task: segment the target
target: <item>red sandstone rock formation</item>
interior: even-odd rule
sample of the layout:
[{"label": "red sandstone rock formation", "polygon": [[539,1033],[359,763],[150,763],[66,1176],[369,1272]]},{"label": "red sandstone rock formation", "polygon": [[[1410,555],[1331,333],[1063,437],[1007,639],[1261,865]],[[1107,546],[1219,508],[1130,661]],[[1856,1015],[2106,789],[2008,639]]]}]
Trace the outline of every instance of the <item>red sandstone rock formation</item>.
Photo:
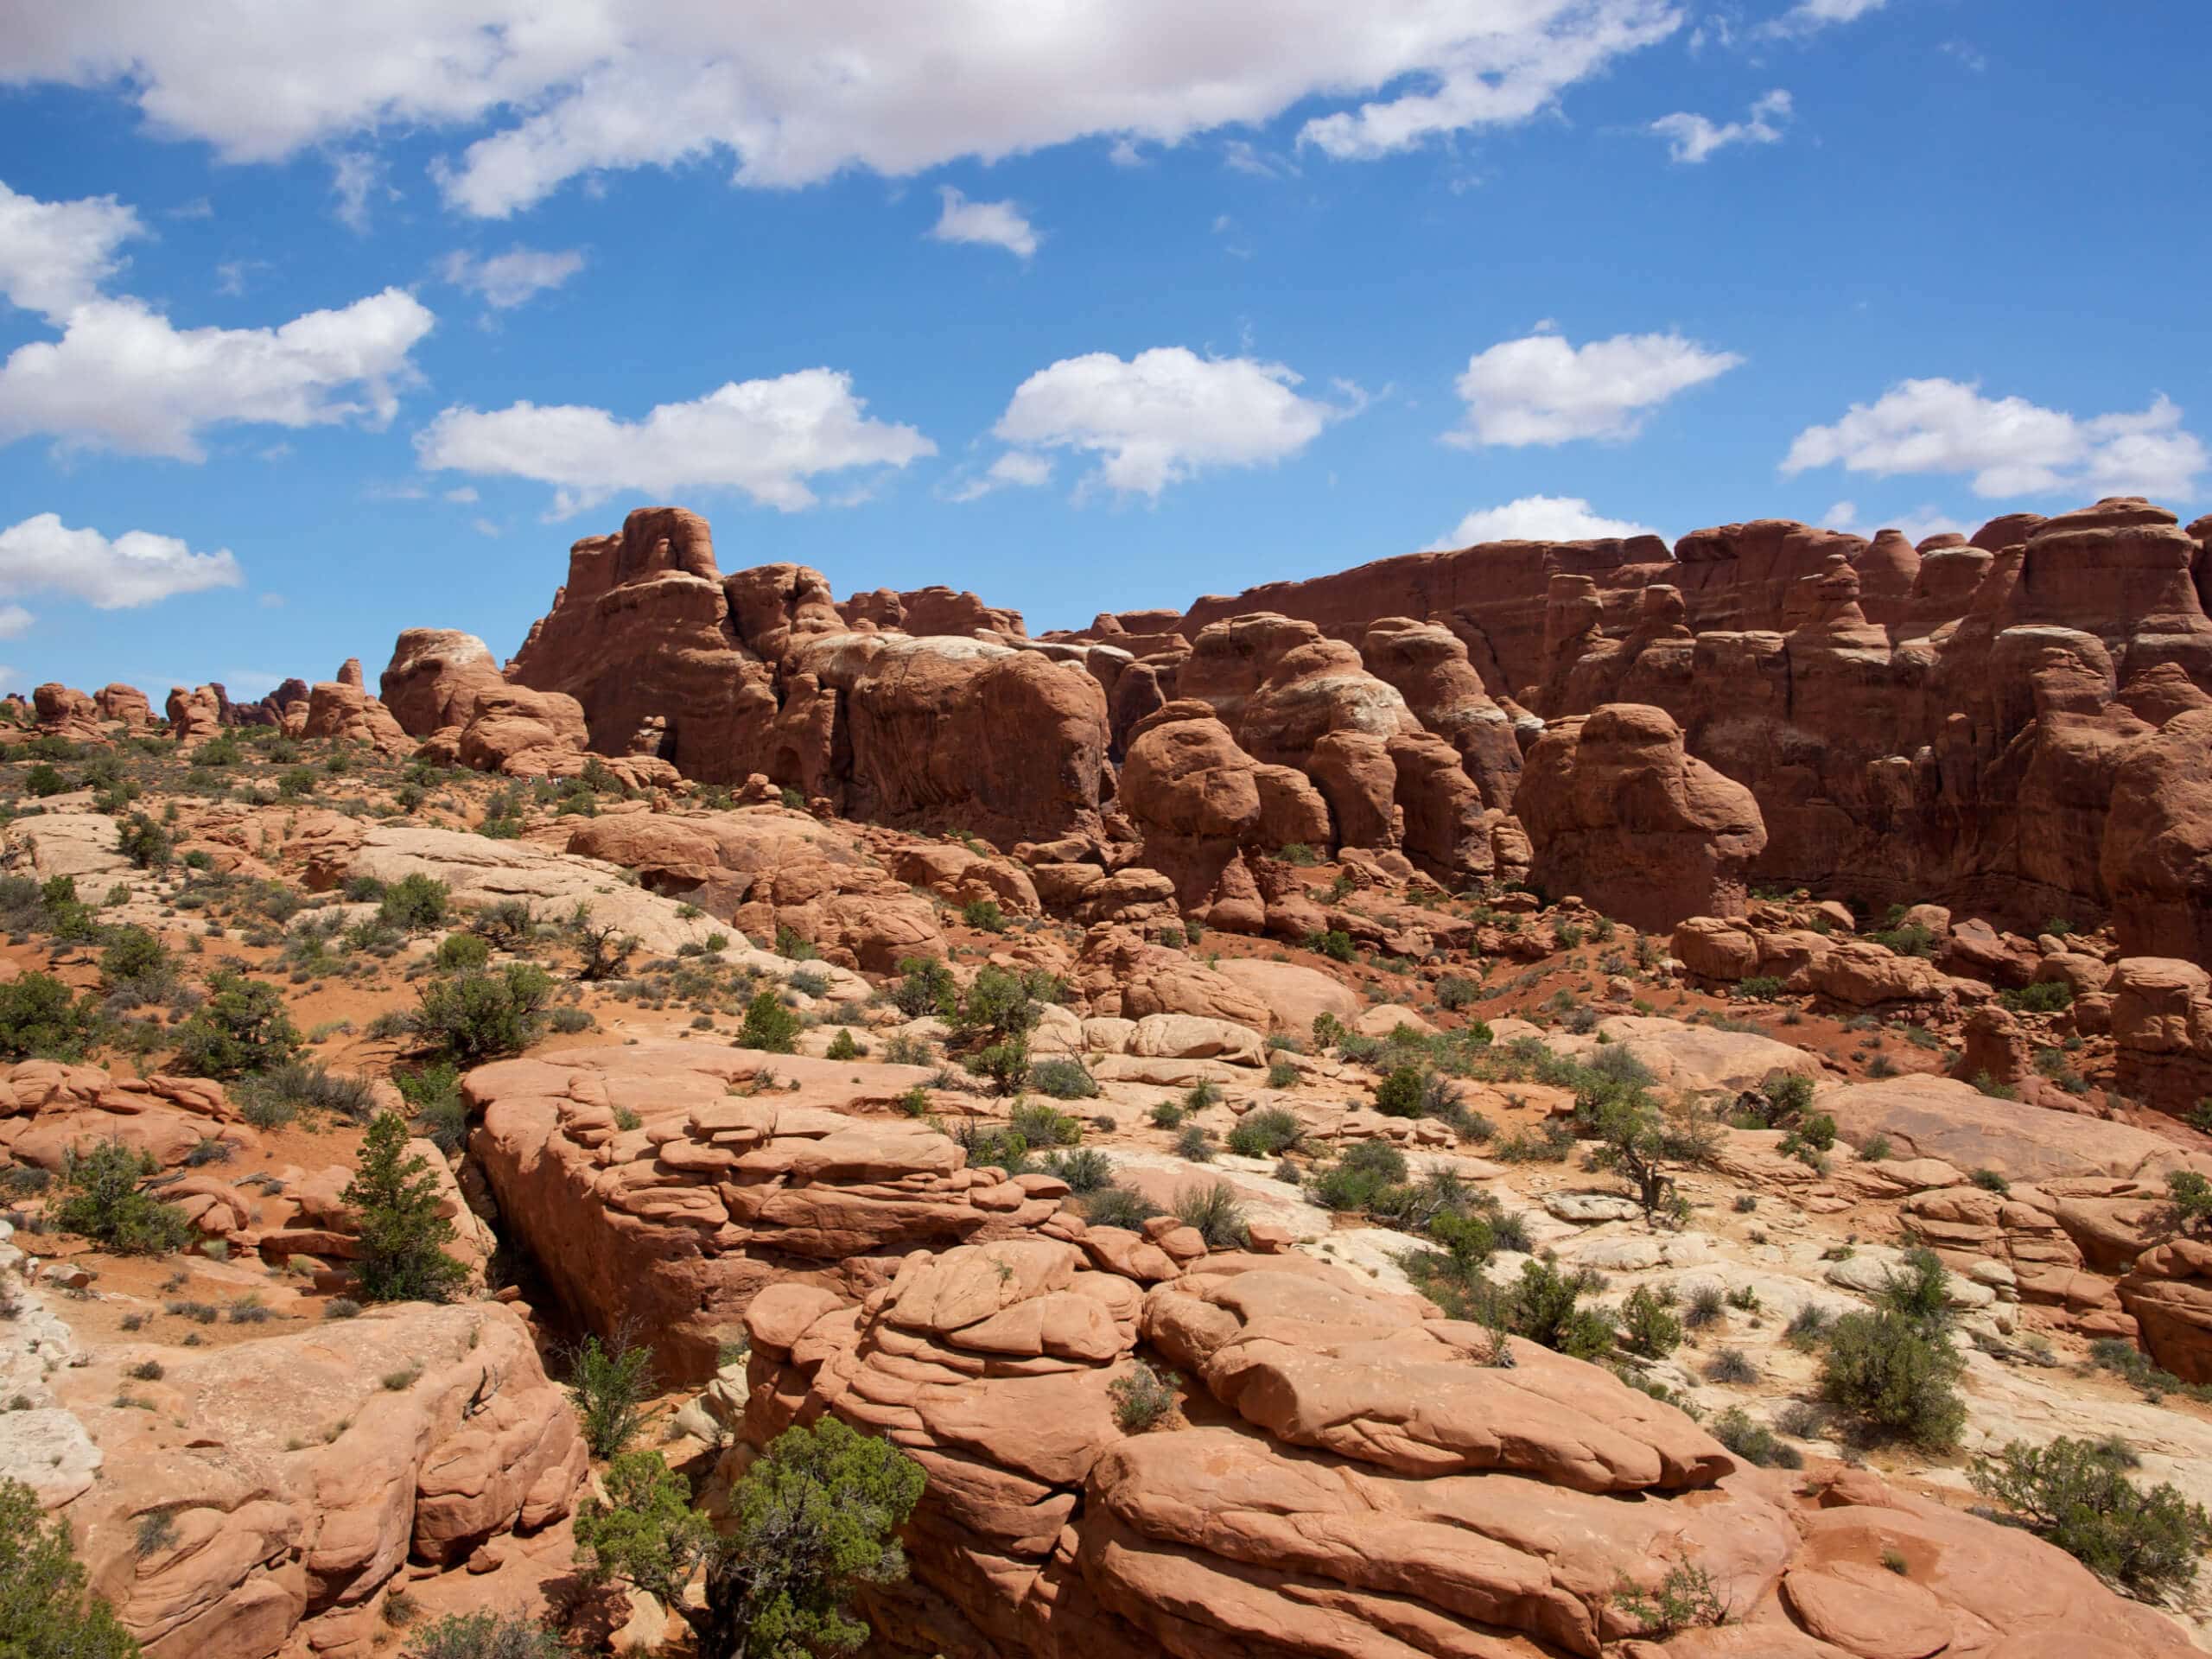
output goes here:
[{"label": "red sandstone rock formation", "polygon": [[[1065,1184],[1039,1175],[1005,1180],[997,1170],[970,1170],[957,1143],[892,1109],[897,1096],[932,1077],[925,1068],[873,1065],[855,1084],[852,1067],[796,1057],[664,1044],[554,1052],[481,1067],[467,1077],[465,1091],[484,1116],[474,1145],[506,1224],[526,1243],[564,1303],[605,1335],[632,1321],[671,1382],[703,1381],[716,1370],[718,1344],[736,1334],[748,1303],[771,1285],[817,1287],[856,1296],[888,1280],[910,1252],[1027,1230],[1054,1212]],[[635,1114],[638,1128],[622,1128],[616,1113]]]},{"label": "red sandstone rock formation", "polygon": [[93,698],[82,691],[54,682],[35,687],[33,696],[34,715],[41,732],[76,741],[99,741],[105,736],[100,725],[104,717]]},{"label": "red sandstone rock formation", "polygon": [[1766,841],[1765,830],[1751,792],[1685,753],[1682,733],[1662,709],[1617,703],[1553,726],[1531,750],[1516,806],[1534,851],[1530,879],[1548,893],[1580,895],[1601,911],[1641,927],[1662,928],[1685,914],[1731,915],[1745,908],[1745,874]]},{"label": "red sandstone rock formation", "polygon": [[[1027,1237],[910,1255],[890,1281],[854,1307],[818,1289],[778,1286],[753,1300],[743,1438],[754,1446],[825,1412],[894,1440],[931,1477],[906,1535],[913,1578],[866,1597],[885,1652],[1092,1656],[1263,1651],[1287,1659],[1599,1652],[1792,1655],[1801,1659],[1935,1651],[1989,1636],[2005,1652],[2088,1643],[2177,1659],[2193,1649],[2158,1613],[2117,1598],[2070,1557],[2025,1535],[1897,1492],[1863,1470],[1789,1478],[1743,1468],[1699,1427],[1594,1367],[1524,1342],[1493,1335],[1299,1255],[1209,1255],[1195,1233],[1165,1220],[1156,1239],[1056,1217]],[[1703,1569],[1731,1611],[1722,1647],[1702,1630],[1648,1644],[1618,1586],[1654,1584],[1678,1561]],[[1144,1433],[1116,1427],[1116,1395],[1141,1351],[1183,1377],[1183,1414]]]},{"label": "red sandstone rock formation", "polygon": [[310,738],[331,738],[363,744],[387,755],[404,755],[415,747],[382,702],[367,696],[359,684],[330,681],[313,687],[300,735]]},{"label": "red sandstone rock formation", "polygon": [[144,693],[131,686],[119,683],[111,683],[93,696],[101,717],[109,721],[121,721],[133,733],[141,732],[151,725],[154,718],[149,700]]},{"label": "red sandstone rock formation", "polygon": [[168,697],[165,710],[173,736],[181,746],[194,747],[219,734],[223,722],[221,701],[214,687],[204,686],[190,691],[181,687],[173,688]]},{"label": "red sandstone rock formation", "polygon": [[404,630],[396,642],[392,657],[380,680],[381,698],[405,732],[416,738],[427,737],[442,728],[467,724],[479,691],[499,689],[505,683],[487,646],[474,635],[450,629],[417,628]]}]

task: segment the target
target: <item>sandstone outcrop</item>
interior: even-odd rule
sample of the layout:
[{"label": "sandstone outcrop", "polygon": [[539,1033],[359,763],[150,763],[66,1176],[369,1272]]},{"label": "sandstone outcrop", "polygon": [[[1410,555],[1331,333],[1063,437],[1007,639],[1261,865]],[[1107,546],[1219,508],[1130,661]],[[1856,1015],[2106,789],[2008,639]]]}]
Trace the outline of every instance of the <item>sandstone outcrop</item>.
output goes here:
[{"label": "sandstone outcrop", "polygon": [[1683,915],[1739,915],[1746,906],[1746,874],[1766,842],[1765,830],[1751,792],[1686,753],[1681,731],[1662,710],[1642,705],[1613,703],[1586,717],[1554,723],[1530,751],[1516,807],[1534,852],[1530,880],[1546,893],[1579,894],[1604,912],[1643,927],[1664,928]]},{"label": "sandstone outcrop", "polygon": [[191,691],[181,686],[171,689],[164,709],[173,738],[182,747],[194,747],[219,734],[223,725],[221,701],[215,688],[205,685]]},{"label": "sandstone outcrop", "polygon": [[132,733],[142,732],[151,726],[154,718],[149,702],[145,694],[135,687],[119,683],[110,683],[93,696],[101,717],[106,721],[121,722]]},{"label": "sandstone outcrop", "polygon": [[[2179,1659],[2188,1643],[2156,1614],[2116,1598],[2075,1562],[2026,1535],[1895,1492],[1863,1471],[1789,1481],[1743,1468],[1696,1425],[1593,1367],[1509,1338],[1501,1365],[1491,1334],[1301,1257],[1198,1254],[1181,1274],[1135,1264],[1117,1229],[918,1252],[855,1307],[792,1287],[753,1301],[743,1435],[753,1446],[825,1412],[890,1437],[931,1477],[906,1536],[914,1578],[866,1598],[886,1651],[1095,1656],[1155,1650],[1194,1659],[1235,1650],[1357,1659],[1411,1656],[1677,1651],[1632,1641],[1644,1628],[1618,1593],[1686,1561],[1707,1573],[1751,1644],[1699,1650],[1808,1656],[1922,1651],[1994,1636],[1999,1652],[2042,1640],[2103,1641]],[[1173,1365],[1184,1379],[1180,1414],[1143,1433],[1117,1427],[1114,1402],[1141,1352]],[[1868,1630],[1910,1621],[1919,1648],[1866,1647]],[[1905,1554],[1909,1598],[1883,1584],[1885,1551]]]},{"label": "sandstone outcrop", "polygon": [[488,647],[477,636],[453,629],[410,628],[397,636],[391,662],[380,676],[380,697],[406,734],[422,739],[444,727],[467,724],[479,692],[500,689],[505,683]]},{"label": "sandstone outcrop", "polygon": [[111,1140],[149,1156],[165,1171],[181,1168],[195,1150],[212,1141],[235,1153],[258,1146],[259,1135],[249,1127],[220,1084],[203,1079],[157,1075],[143,1078],[118,1078],[101,1067],[30,1059],[0,1068],[0,1151],[13,1161],[59,1173],[69,1156]]},{"label": "sandstone outcrop", "polygon": [[101,741],[103,715],[93,697],[76,689],[56,683],[45,683],[34,689],[32,702],[35,718],[41,732],[79,742]]},{"label": "sandstone outcrop", "polygon": [[[141,1341],[113,1350],[79,1386],[76,1408],[104,1454],[105,1477],[65,1509],[96,1591],[110,1599],[124,1624],[156,1659],[215,1653],[229,1659],[264,1659],[296,1640],[348,1659],[370,1653],[387,1599],[410,1562],[455,1568],[484,1547],[549,1528],[567,1516],[585,1471],[585,1451],[561,1391],[546,1378],[523,1320],[495,1303],[411,1305],[222,1349],[196,1351]],[[166,1541],[147,1548],[141,1523],[157,1510],[168,1516]],[[159,1352],[158,1381],[123,1381],[126,1368]],[[120,1392],[146,1398],[151,1410],[105,1401]],[[400,1389],[380,1378],[409,1376]]]},{"label": "sandstone outcrop", "polygon": [[[891,974],[903,957],[947,954],[935,908],[908,885],[925,872],[910,861],[896,876],[861,848],[847,830],[779,807],[762,806],[709,815],[626,813],[581,820],[569,838],[568,851],[633,869],[651,891],[732,921],[751,936],[772,941],[789,932],[813,945],[823,961],[878,973]],[[949,848],[931,849],[1001,872],[996,883],[977,877],[974,886],[1014,914],[1035,913],[1036,896],[1014,868]]]},{"label": "sandstone outcrop", "polygon": [[718,1368],[717,1346],[736,1336],[747,1305],[770,1286],[811,1287],[851,1299],[888,1280],[911,1252],[1028,1231],[1058,1211],[1063,1182],[969,1167],[958,1143],[893,1109],[899,1096],[932,1079],[925,1068],[822,1061],[690,1045],[656,1044],[556,1052],[480,1067],[467,1077],[465,1092],[483,1119],[471,1142],[512,1236],[530,1251],[564,1302],[604,1336],[626,1330],[653,1347],[667,1381],[702,1381]]},{"label": "sandstone outcrop", "polygon": [[390,757],[407,754],[416,747],[382,702],[368,696],[356,679],[356,683],[327,682],[313,686],[300,736],[327,739],[362,744]]}]

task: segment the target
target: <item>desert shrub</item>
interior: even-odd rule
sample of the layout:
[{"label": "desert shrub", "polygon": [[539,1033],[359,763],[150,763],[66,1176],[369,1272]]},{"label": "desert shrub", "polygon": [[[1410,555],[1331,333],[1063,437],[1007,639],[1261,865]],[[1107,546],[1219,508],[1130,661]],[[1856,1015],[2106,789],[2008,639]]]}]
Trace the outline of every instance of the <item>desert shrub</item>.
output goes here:
[{"label": "desert shrub", "polygon": [[595,1017],[589,1010],[573,1006],[562,1006],[553,1008],[548,1017],[548,1022],[553,1031],[563,1034],[573,1034],[592,1028],[596,1023]]},{"label": "desert shrub", "polygon": [[1031,1147],[1072,1146],[1082,1141],[1083,1127],[1080,1119],[1039,1103],[1018,1103],[1009,1113],[1008,1125]]},{"label": "desert shrub", "polygon": [[1230,1153],[1247,1157],[1276,1157],[1299,1147],[1304,1134],[1294,1113],[1281,1108],[1264,1108],[1248,1112],[1230,1132],[1226,1143]]},{"label": "desert shrub", "polygon": [[704,1625],[696,1628],[700,1653],[758,1656],[760,1659],[799,1659],[857,1649],[868,1635],[868,1625],[851,1616],[846,1600],[854,1586],[893,1582],[905,1576],[907,1566],[896,1538],[926,1484],[921,1465],[887,1440],[861,1433],[830,1414],[810,1427],[794,1427],[776,1438],[732,1487],[724,1530],[708,1562]]},{"label": "desert shrub", "polygon": [[1323,931],[1318,930],[1306,935],[1301,942],[1305,948],[1334,961],[1349,963],[1357,958],[1357,948],[1349,933],[1339,928]]},{"label": "desert shrub", "polygon": [[174,844],[168,833],[144,813],[135,813],[118,829],[118,849],[137,868],[156,870],[167,868],[174,855]]},{"label": "desert shrub", "polygon": [[138,1659],[139,1647],[104,1597],[88,1592],[86,1572],[74,1554],[70,1522],[59,1515],[48,1519],[34,1489],[12,1478],[0,1478],[0,1652],[14,1659]]},{"label": "desert shrub", "polygon": [[1345,1149],[1335,1161],[1314,1172],[1308,1190],[1315,1203],[1332,1211],[1349,1211],[1371,1209],[1375,1196],[1384,1187],[1406,1182],[1408,1166],[1402,1153],[1386,1141],[1374,1141],[1356,1143]]},{"label": "desert shrub", "polygon": [[1719,1283],[1706,1281],[1697,1285],[1691,1293],[1684,1320],[1688,1328],[1700,1329],[1712,1325],[1723,1319],[1726,1299],[1723,1288]]},{"label": "desert shrub", "polygon": [[1617,1339],[1613,1321],[1600,1311],[1579,1306],[1580,1295],[1592,1286],[1590,1279],[1580,1274],[1562,1274],[1550,1263],[1535,1261],[1524,1263],[1518,1279],[1505,1288],[1501,1312],[1513,1333],[1576,1358],[1596,1359],[1611,1351]]},{"label": "desert shrub", "polygon": [[1642,1358],[1659,1358],[1672,1351],[1681,1342],[1684,1326],[1681,1318],[1674,1311],[1672,1296],[1640,1286],[1632,1290],[1622,1306],[1619,1338],[1622,1347]]},{"label": "desert shrub", "polygon": [[1756,1422],[1741,1407],[1732,1406],[1705,1425],[1708,1432],[1732,1453],[1758,1466],[1796,1469],[1803,1466],[1803,1455],[1764,1425]]},{"label": "desert shrub", "polygon": [[245,1116],[256,1128],[274,1128],[289,1122],[302,1111],[323,1114],[356,1123],[366,1122],[376,1112],[376,1096],[370,1078],[358,1075],[334,1072],[316,1063],[292,1058],[242,1082],[235,1091]]},{"label": "desert shrub", "polygon": [[625,1451],[645,1426],[646,1403],[653,1387],[651,1351],[619,1338],[613,1346],[603,1346],[595,1334],[588,1336],[570,1355],[570,1374],[567,1387],[574,1402],[586,1443],[594,1458],[612,1459]]},{"label": "desert shrub", "polygon": [[1646,1589],[1623,1577],[1614,1588],[1611,1604],[1643,1634],[1663,1638],[1682,1630],[1720,1625],[1727,1621],[1731,1609],[1706,1568],[1683,1560],[1672,1564],[1657,1586]]},{"label": "desert shrub", "polygon": [[1410,1064],[1395,1068],[1377,1085],[1375,1099],[1376,1109],[1386,1116],[1400,1117],[1421,1116],[1424,1077],[1420,1068]]},{"label": "desert shrub", "polygon": [[1977,1457],[1968,1474],[1974,1486],[2008,1516],[2073,1555],[2112,1586],[2149,1602],[2178,1599],[2195,1584],[2200,1555],[2212,1545],[2212,1516],[2168,1483],[2145,1491],[2126,1477],[2132,1454],[2115,1443],[2061,1438],[2039,1449],[2015,1440],[1993,1457]]},{"label": "desert shrub", "polygon": [[[470,920],[471,929],[497,950],[515,950],[530,942],[537,932],[537,925],[528,900],[510,898],[480,909]],[[378,883],[374,893],[363,894],[363,898],[381,898],[385,888]]]},{"label": "desert shrub", "polygon": [[1047,1154],[1043,1161],[1046,1171],[1066,1182],[1071,1192],[1080,1197],[1105,1190],[1112,1182],[1114,1165],[1106,1154],[1094,1148],[1077,1148],[1070,1150],[1058,1150]]},{"label": "desert shrub", "polygon": [[1825,1340],[1834,1323],[1834,1316],[1822,1307],[1810,1302],[1801,1306],[1792,1315],[1784,1330],[1784,1340],[1802,1351],[1811,1350]]},{"label": "desert shrub", "polygon": [[70,786],[68,781],[58,768],[48,762],[40,762],[29,768],[24,778],[24,788],[27,793],[35,798],[44,798],[67,791]]},{"label": "desert shrub", "polygon": [[2212,1181],[2196,1171],[2178,1170],[2169,1173],[2166,1178],[2171,1223],[2177,1231],[2199,1236],[2212,1227]]},{"label": "desert shrub", "polygon": [[963,921],[969,926],[994,934],[1005,932],[1007,925],[1007,918],[1000,904],[994,899],[975,899],[968,901],[962,909]]},{"label": "desert shrub", "polygon": [[300,1046],[299,1034],[285,1009],[282,993],[277,986],[230,970],[219,970],[208,978],[207,998],[179,1029],[175,1068],[188,1073],[216,1079],[230,1079],[261,1071],[291,1058]]},{"label": "desert shrub", "polygon": [[1905,1250],[1899,1268],[1891,1271],[1876,1299],[1878,1306],[1932,1332],[1948,1326],[1951,1316],[1947,1272],[1938,1255],[1923,1246]]},{"label": "desert shrub", "polygon": [[1077,1058],[1057,1057],[1035,1062],[1030,1069],[1029,1085],[1042,1093],[1063,1100],[1096,1097],[1100,1092],[1099,1084],[1088,1069]]},{"label": "desert shrub", "polygon": [[1972,1172],[1969,1178],[1973,1184],[1982,1190],[2002,1195],[2009,1192],[2009,1180],[1995,1169],[1982,1167]]},{"label": "desert shrub", "polygon": [[1161,1375],[1143,1360],[1131,1360],[1131,1370],[1108,1384],[1117,1425],[1127,1433],[1141,1433],[1162,1421],[1175,1405],[1175,1394],[1172,1380]]},{"label": "desert shrub", "polygon": [[1287,1058],[1279,1057],[1270,1062],[1266,1078],[1267,1087],[1275,1090],[1287,1090],[1295,1087],[1299,1082],[1300,1074],[1295,1064]]},{"label": "desert shrub", "polygon": [[825,1058],[834,1061],[849,1061],[861,1058],[864,1052],[856,1040],[850,1028],[841,1027],[825,1051]]},{"label": "desert shrub", "polygon": [[356,1216],[361,1254],[354,1263],[359,1296],[367,1301],[446,1300],[466,1278],[466,1269],[442,1249],[454,1236],[454,1224],[440,1212],[443,1195],[425,1157],[408,1154],[409,1128],[400,1114],[385,1111],[373,1118],[365,1136],[355,1173],[340,1197]]},{"label": "desert shrub", "polygon": [[1853,1416],[1872,1437],[1902,1439],[1930,1452],[1947,1449],[1955,1444],[1966,1417],[1966,1407],[1954,1383],[1964,1366],[1947,1339],[1901,1313],[1885,1309],[1872,1313],[1853,1312],[1837,1319],[1827,1334],[1821,1364],[1820,1391],[1822,1400]]},{"label": "desert shrub", "polygon": [[1933,956],[1936,938],[1931,931],[1917,924],[1901,924],[1871,931],[1866,938],[1885,946],[1898,956],[1925,957]]},{"label": "desert shrub", "polygon": [[417,871],[388,885],[380,899],[378,918],[388,925],[410,933],[432,931],[446,925],[450,906],[450,892],[446,883]]},{"label": "desert shrub", "polygon": [[109,930],[100,962],[102,981],[110,989],[127,988],[150,1001],[166,993],[175,983],[175,968],[169,951],[156,936],[142,927],[121,926]]},{"label": "desert shrub", "polygon": [[182,1248],[192,1238],[192,1229],[181,1210],[161,1202],[143,1190],[143,1182],[161,1170],[158,1162],[149,1154],[110,1140],[81,1153],[66,1153],[63,1176],[65,1191],[54,1207],[53,1217],[58,1226],[124,1255],[160,1255]]},{"label": "desert shrub", "polygon": [[1439,1006],[1448,1011],[1458,1011],[1470,1005],[1479,995],[1479,988],[1475,982],[1459,976],[1445,976],[1435,985],[1435,995]]},{"label": "desert shrub", "polygon": [[450,1614],[422,1629],[410,1638],[403,1651],[404,1659],[569,1659],[569,1649],[558,1630],[519,1613],[484,1611],[465,1614]]},{"label": "desert shrub", "polygon": [[509,962],[496,969],[467,969],[426,982],[418,991],[418,1007],[406,1015],[407,1027],[420,1041],[442,1052],[463,1069],[524,1049],[540,1035],[555,982],[543,969],[528,962]]},{"label": "desert shrub", "polygon": [[488,965],[493,949],[486,938],[475,933],[454,933],[441,941],[432,960],[440,971],[449,972],[483,968]]},{"label": "desert shrub", "polygon": [[1749,1385],[1760,1380],[1756,1365],[1740,1348],[1725,1346],[1716,1351],[1702,1369],[1707,1380],[1717,1384]]},{"label": "desert shrub", "polygon": [[415,1113],[420,1132],[448,1155],[459,1149],[465,1136],[468,1121],[467,1104],[460,1092],[458,1070],[450,1061],[441,1061],[409,1071],[394,1071],[391,1080]]},{"label": "desert shrub", "polygon": [[1116,1185],[1104,1185],[1086,1196],[1081,1207],[1087,1224],[1141,1230],[1143,1222],[1160,1213],[1158,1208],[1135,1191]]},{"label": "desert shrub", "polygon": [[1226,1182],[1217,1180],[1209,1184],[1184,1187],[1176,1195],[1171,1210],[1179,1219],[1198,1232],[1211,1249],[1243,1249],[1249,1242],[1249,1230],[1235,1189]]},{"label": "desert shrub", "polygon": [[579,905],[566,930],[580,952],[575,977],[588,982],[603,982],[621,973],[638,947],[639,940],[613,925],[594,922],[587,906]]},{"label": "desert shrub", "polygon": [[2007,1007],[2018,1012],[2034,1014],[2053,1014],[2070,1007],[2073,999],[2071,987],[2061,980],[2034,983],[2024,988],[1999,991],[1999,999]]},{"label": "desert shrub", "polygon": [[91,996],[79,996],[55,976],[34,969],[0,985],[0,1057],[8,1059],[39,1058],[71,1061],[82,1060],[99,1027],[97,1008]]},{"label": "desert shrub", "polygon": [[1174,1150],[1179,1156],[1193,1162],[1210,1162],[1215,1155],[1213,1136],[1202,1124],[1186,1123],[1178,1137]]},{"label": "desert shrub", "polygon": [[785,1006],[773,990],[763,988],[749,1000],[736,1043],[741,1047],[777,1053],[792,1053],[802,1023],[798,1014]]},{"label": "desert shrub", "polygon": [[1156,1128],[1173,1128],[1179,1126],[1186,1115],[1185,1109],[1179,1101],[1164,1100],[1155,1103],[1149,1110],[1148,1120]]},{"label": "desert shrub", "polygon": [[[689,1484],[654,1452],[627,1452],[613,1459],[605,1476],[606,1499],[587,1498],[578,1508],[575,1532],[591,1580],[615,1579],[654,1596],[688,1623],[698,1652],[765,1659],[799,1659],[855,1650],[867,1637],[868,1626],[849,1616],[845,1599],[855,1584],[888,1582],[905,1576],[906,1566],[895,1538],[925,1484],[921,1466],[887,1442],[860,1433],[835,1417],[786,1430],[730,1490],[727,1519],[719,1528],[691,1506]],[[695,1599],[685,1592],[703,1564],[704,1597]]]},{"label": "desert shrub", "polygon": [[897,963],[899,977],[888,991],[893,1006],[910,1018],[919,1018],[938,1013],[941,1007],[955,997],[957,988],[950,969],[937,957],[907,957]]}]

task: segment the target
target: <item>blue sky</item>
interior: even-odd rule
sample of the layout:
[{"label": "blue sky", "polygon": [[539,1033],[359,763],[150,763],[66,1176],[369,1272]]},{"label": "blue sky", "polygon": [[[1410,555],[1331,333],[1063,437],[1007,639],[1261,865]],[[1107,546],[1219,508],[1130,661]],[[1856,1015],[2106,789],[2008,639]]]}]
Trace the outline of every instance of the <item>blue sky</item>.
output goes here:
[{"label": "blue sky", "polygon": [[2212,50],[2212,7],[2133,8],[2124,41],[2107,10],[2061,0],[1243,0],[700,7],[652,0],[388,0],[346,9],[226,0],[189,7],[108,0],[10,22],[0,60],[0,686],[224,681],[239,696],[359,655],[374,679],[402,626],[462,626],[509,654],[563,576],[567,543],[659,499],[706,512],[723,568],[796,559],[847,591],[947,582],[1023,610],[1033,631],[1474,537],[1695,527],[1770,514],[1916,532],[2140,492],[2191,518],[2212,506],[2212,340],[2201,296],[2212,238],[2200,87]]}]

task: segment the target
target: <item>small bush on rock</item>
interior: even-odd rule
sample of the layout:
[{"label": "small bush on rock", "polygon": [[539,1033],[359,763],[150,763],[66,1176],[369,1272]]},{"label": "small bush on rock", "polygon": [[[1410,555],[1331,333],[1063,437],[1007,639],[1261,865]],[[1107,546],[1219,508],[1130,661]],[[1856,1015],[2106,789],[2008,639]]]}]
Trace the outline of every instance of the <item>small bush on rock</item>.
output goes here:
[{"label": "small bush on rock", "polygon": [[1978,1457],[1968,1473],[1973,1484],[2005,1514],[2070,1554],[2114,1587],[2149,1602],[2177,1599],[2195,1584],[2199,1556],[2212,1545],[2212,1516],[2168,1483],[2144,1491],[2126,1477],[2131,1454],[2113,1442],[2061,1438],[2039,1449],[2014,1440],[1994,1457]]},{"label": "small bush on rock", "polygon": [[54,1219],[59,1226],[124,1255],[160,1255],[181,1248],[192,1238],[192,1230],[183,1212],[144,1192],[143,1184],[161,1168],[151,1155],[110,1140],[82,1153],[66,1154],[63,1178],[67,1190],[54,1208]]}]

